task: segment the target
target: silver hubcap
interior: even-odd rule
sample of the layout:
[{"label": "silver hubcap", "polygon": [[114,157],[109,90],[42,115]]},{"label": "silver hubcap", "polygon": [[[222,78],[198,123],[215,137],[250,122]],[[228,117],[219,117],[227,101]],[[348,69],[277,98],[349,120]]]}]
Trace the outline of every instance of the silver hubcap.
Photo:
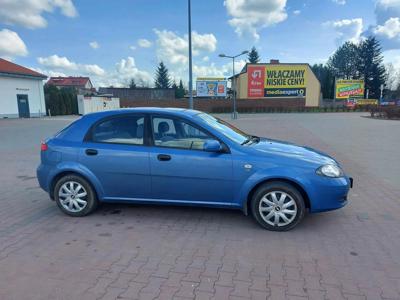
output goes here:
[{"label": "silver hubcap", "polygon": [[62,206],[67,210],[71,212],[79,212],[83,210],[87,205],[87,193],[83,186],[79,183],[74,181],[69,181],[64,183],[59,190],[58,197],[59,195],[59,200]]},{"label": "silver hubcap", "polygon": [[259,210],[260,214],[264,221],[270,225],[275,226],[284,226],[290,224],[295,218],[297,214],[297,207],[296,203],[290,195],[282,191],[272,191],[263,196],[259,204]]}]

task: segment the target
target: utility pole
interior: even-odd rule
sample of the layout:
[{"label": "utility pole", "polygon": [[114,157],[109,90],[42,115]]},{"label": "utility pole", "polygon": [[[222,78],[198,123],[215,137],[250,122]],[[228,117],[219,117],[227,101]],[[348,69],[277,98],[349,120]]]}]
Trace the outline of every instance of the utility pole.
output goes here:
[{"label": "utility pole", "polygon": [[188,0],[188,32],[189,60],[189,108],[192,109],[193,109],[193,97],[192,78],[192,39],[191,20],[191,0]]}]

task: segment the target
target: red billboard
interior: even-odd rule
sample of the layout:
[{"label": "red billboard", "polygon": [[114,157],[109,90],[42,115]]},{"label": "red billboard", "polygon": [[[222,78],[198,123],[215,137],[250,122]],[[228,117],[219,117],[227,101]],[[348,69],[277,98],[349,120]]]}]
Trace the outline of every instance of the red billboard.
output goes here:
[{"label": "red billboard", "polygon": [[248,76],[248,96],[249,98],[253,97],[257,97],[260,98],[264,97],[264,90],[265,70],[265,66],[248,66],[247,70]]}]

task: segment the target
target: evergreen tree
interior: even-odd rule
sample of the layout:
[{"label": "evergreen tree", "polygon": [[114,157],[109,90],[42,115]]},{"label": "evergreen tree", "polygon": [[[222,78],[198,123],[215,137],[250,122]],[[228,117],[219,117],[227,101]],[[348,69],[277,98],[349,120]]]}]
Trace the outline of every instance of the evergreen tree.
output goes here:
[{"label": "evergreen tree", "polygon": [[178,91],[178,87],[174,79],[171,87],[172,88],[173,88],[175,92],[175,98],[179,98],[177,96]]},{"label": "evergreen tree", "polygon": [[346,42],[335,51],[335,52],[329,59],[327,65],[328,67],[337,79],[358,79],[360,75],[358,70],[359,70],[360,61],[359,52],[359,46],[350,42]]},{"label": "evergreen tree", "polygon": [[138,87],[137,86],[133,77],[129,82],[129,87],[130,89],[134,89]]},{"label": "evergreen tree", "polygon": [[171,84],[169,76],[168,70],[162,61],[159,65],[156,70],[155,87],[158,88],[170,88]]},{"label": "evergreen tree", "polygon": [[185,95],[185,91],[182,80],[180,80],[178,88],[177,98],[184,98]]},{"label": "evergreen tree", "polygon": [[333,99],[334,95],[334,91],[335,79],[334,75],[330,69],[330,68],[325,65],[321,64],[314,64],[311,68],[313,72],[316,76],[320,82],[321,86],[321,90],[324,99]]},{"label": "evergreen tree", "polygon": [[385,68],[383,62],[382,50],[379,42],[376,38],[371,36],[365,40],[360,43],[359,48],[359,62],[358,69],[360,73],[360,77],[365,80],[365,93],[368,88],[369,92],[369,98],[379,99],[380,95],[380,86],[385,83]]},{"label": "evergreen tree", "polygon": [[251,50],[248,54],[248,62],[254,64],[258,63],[260,60],[259,54],[258,53],[255,47],[253,46]]}]

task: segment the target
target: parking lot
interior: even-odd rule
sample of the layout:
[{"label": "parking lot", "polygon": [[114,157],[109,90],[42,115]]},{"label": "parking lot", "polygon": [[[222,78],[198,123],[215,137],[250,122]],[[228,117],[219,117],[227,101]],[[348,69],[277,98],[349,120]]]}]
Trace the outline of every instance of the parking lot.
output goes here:
[{"label": "parking lot", "polygon": [[[346,171],[354,177],[355,185],[349,196],[349,205],[340,210],[307,216],[301,224],[290,232],[279,233],[263,230],[250,218],[237,211],[199,208],[134,205],[104,205],[92,215],[84,218],[72,218],[64,215],[38,186],[35,173],[39,160],[40,141],[70,123],[75,117],[0,120],[0,299],[253,299],[400,299],[400,122],[365,118],[362,113],[333,113],[305,114],[269,114],[241,115],[234,123],[244,130],[252,134],[290,141],[319,149],[334,156],[343,164]],[[228,114],[221,116],[229,121]]]}]

